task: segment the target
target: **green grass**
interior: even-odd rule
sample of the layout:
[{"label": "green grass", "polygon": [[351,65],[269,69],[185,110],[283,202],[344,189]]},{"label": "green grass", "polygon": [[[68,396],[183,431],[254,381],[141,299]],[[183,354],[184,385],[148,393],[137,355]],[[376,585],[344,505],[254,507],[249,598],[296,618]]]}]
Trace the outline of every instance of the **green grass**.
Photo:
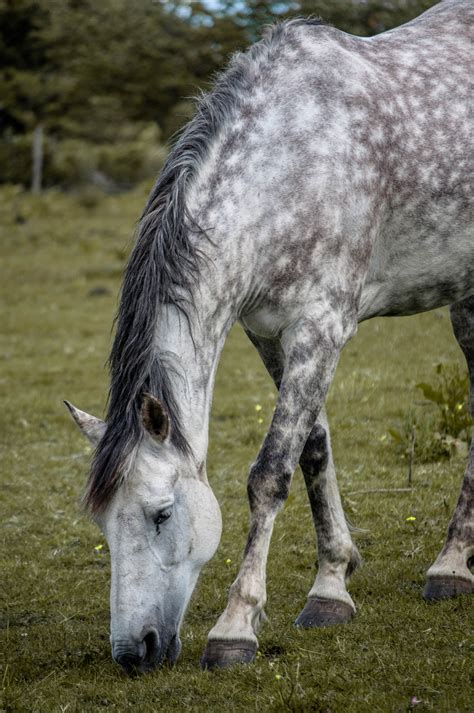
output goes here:
[{"label": "green grass", "polygon": [[247,530],[246,475],[272,412],[275,392],[255,352],[239,328],[232,331],[219,368],[212,418],[209,476],[223,510],[224,530],[220,548],[202,576],[183,627],[183,653],[177,667],[129,681],[111,660],[108,638],[108,550],[95,551],[104,538],[78,507],[91,452],[61,404],[64,397],[94,414],[102,414],[107,387],[106,360],[121,273],[134,223],[145,201],[146,189],[97,201],[52,192],[36,199],[5,188],[0,195],[2,334],[0,352],[2,487],[2,656],[3,710],[32,711],[171,710],[408,711],[415,695],[417,711],[472,711],[473,603],[468,597],[428,606],[421,597],[425,571],[439,551],[459,490],[464,463],[461,458],[414,466],[414,490],[402,493],[361,492],[406,486],[407,466],[387,434],[421,396],[414,385],[430,380],[439,361],[463,364],[445,310],[405,319],[374,320],[364,324],[344,352],[330,396],[329,410],[339,481],[349,518],[369,531],[356,539],[366,562],[349,587],[358,607],[358,617],[348,626],[301,632],[292,626],[314,578],[315,537],[300,472],[296,473],[288,504],[277,520],[268,567],[268,623],[261,629],[259,657],[254,665],[212,673],[200,672],[199,661],[207,633],[226,604],[226,592],[237,571]]}]

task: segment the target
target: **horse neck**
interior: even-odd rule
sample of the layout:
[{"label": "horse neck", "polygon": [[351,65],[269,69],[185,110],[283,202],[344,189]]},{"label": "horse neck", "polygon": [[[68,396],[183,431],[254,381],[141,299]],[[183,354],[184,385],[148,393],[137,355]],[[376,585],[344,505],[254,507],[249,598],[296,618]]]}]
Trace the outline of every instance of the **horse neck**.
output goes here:
[{"label": "horse neck", "polygon": [[205,462],[207,452],[209,420],[216,370],[225,339],[233,322],[232,317],[221,309],[215,312],[209,297],[204,310],[202,294],[198,303],[194,300],[194,307],[187,317],[174,306],[167,305],[162,308],[158,321],[156,335],[156,349],[166,366],[175,400],[179,407],[179,416],[183,432],[196,462],[201,463]]}]

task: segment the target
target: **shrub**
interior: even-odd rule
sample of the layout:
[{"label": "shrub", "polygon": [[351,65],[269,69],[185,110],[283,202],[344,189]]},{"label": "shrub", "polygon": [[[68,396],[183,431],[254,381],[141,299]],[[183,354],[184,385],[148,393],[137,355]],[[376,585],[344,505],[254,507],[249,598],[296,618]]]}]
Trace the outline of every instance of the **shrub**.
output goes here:
[{"label": "shrub", "polygon": [[116,142],[95,145],[82,140],[69,140],[59,144],[53,158],[53,172],[57,181],[62,185],[74,185],[90,183],[108,191],[127,189],[144,180],[157,174],[166,156],[166,150],[159,142],[159,130],[155,125],[149,124],[138,128],[133,136],[126,141],[119,136]]},{"label": "shrub", "polygon": [[[130,188],[139,183],[156,175],[164,162],[166,155],[166,149],[160,142],[160,132],[155,124],[139,124],[130,127],[118,134],[115,142],[96,144],[81,138],[72,138],[56,140],[45,134],[44,141],[43,181],[45,187],[57,186],[63,188],[70,188],[83,186],[90,184],[109,192]],[[32,134],[19,135],[3,137],[0,143],[0,183],[29,185],[32,167]]]},{"label": "shrub", "polygon": [[427,400],[437,406],[438,423],[441,433],[448,435],[455,439],[462,439],[469,443],[469,434],[472,422],[469,406],[469,394],[470,386],[468,372],[462,372],[457,365],[440,364],[436,367],[437,381],[434,386],[425,382],[417,385]]},{"label": "shrub", "polygon": [[388,429],[391,437],[402,457],[413,457],[420,462],[428,462],[450,457],[458,453],[466,454],[470,443],[472,422],[469,407],[469,376],[454,364],[439,364],[435,369],[436,377],[434,384],[422,383],[417,385],[427,401],[419,405],[431,408],[428,413],[420,413],[419,409],[412,407],[399,427]]},{"label": "shrub", "polygon": [[[1,137],[0,144],[0,183],[4,183],[29,185],[31,181],[32,167],[32,134],[14,135],[10,135],[6,134]],[[45,145],[45,157],[47,154],[49,146]]]},{"label": "shrub", "polygon": [[79,139],[67,139],[55,144],[50,163],[46,168],[46,175],[48,182],[58,184],[64,187],[69,187],[87,182],[95,169],[97,164],[96,149],[93,145]]}]

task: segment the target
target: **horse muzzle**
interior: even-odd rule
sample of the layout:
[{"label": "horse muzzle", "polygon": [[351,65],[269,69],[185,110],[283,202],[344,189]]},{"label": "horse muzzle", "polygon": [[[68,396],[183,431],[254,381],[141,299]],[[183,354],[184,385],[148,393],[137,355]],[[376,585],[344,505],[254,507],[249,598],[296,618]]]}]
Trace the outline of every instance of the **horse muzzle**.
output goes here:
[{"label": "horse muzzle", "polygon": [[181,648],[181,644],[177,634],[160,638],[156,629],[151,629],[140,642],[134,642],[129,640],[117,638],[112,639],[112,654],[113,658],[122,668],[127,675],[133,676],[142,673],[151,672],[162,664],[165,659],[172,665],[177,661]]}]

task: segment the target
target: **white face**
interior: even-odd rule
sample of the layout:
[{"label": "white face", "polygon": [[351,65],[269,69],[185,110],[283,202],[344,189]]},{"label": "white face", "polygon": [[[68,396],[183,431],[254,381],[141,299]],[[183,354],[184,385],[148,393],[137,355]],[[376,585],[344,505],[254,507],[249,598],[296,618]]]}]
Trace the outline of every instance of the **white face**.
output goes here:
[{"label": "white face", "polygon": [[[168,441],[156,444],[147,435],[136,457],[133,471],[125,483],[118,489],[105,511],[95,518],[106,538],[110,549],[112,574],[110,596],[112,653],[115,660],[128,672],[151,670],[166,658],[173,664],[180,651],[179,631],[185,611],[202,567],[213,555],[220,541],[221,529],[221,518],[219,506],[205,478],[199,479],[195,467],[178,454]],[[74,416],[81,428],[92,441],[91,432],[77,416],[79,412],[75,410]]]},{"label": "white face", "polygon": [[177,475],[169,460],[164,457],[159,460],[149,455],[140,457],[135,472],[119,490],[98,522],[110,547],[112,572],[110,600],[111,614],[111,639],[113,656],[125,668],[149,669],[162,662],[166,656],[173,664],[180,652],[179,631],[184,614],[202,566],[212,557],[219,543],[221,532],[221,519],[218,504],[209,486],[198,479]]}]

